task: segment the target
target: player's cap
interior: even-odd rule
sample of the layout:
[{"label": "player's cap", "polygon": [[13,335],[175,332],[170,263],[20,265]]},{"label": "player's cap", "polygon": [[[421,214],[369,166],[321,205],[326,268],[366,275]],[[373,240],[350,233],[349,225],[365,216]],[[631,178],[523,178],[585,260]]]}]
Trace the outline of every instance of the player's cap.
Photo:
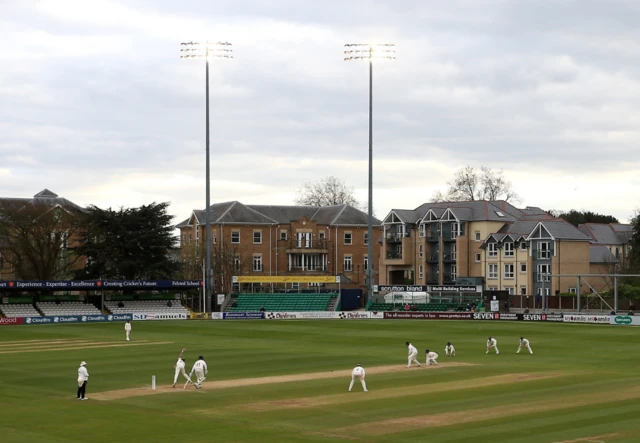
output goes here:
[{"label": "player's cap", "polygon": [[520,337],[520,340],[523,340],[523,337]]},{"label": "player's cap", "polygon": [[84,362],[83,360],[80,364],[80,366],[85,366],[86,364],[85,360]]},{"label": "player's cap", "polygon": [[406,344],[407,345],[409,345],[411,343],[407,341]]},{"label": "player's cap", "polygon": [[450,346],[451,344],[451,342],[447,342],[447,345]]},{"label": "player's cap", "polygon": [[361,366],[361,364],[359,363],[355,366]]},{"label": "player's cap", "polygon": [[425,349],[427,350],[424,352],[429,353],[429,349]]},{"label": "player's cap", "polygon": [[203,356],[202,355],[198,357],[200,358],[198,359],[203,360]]}]

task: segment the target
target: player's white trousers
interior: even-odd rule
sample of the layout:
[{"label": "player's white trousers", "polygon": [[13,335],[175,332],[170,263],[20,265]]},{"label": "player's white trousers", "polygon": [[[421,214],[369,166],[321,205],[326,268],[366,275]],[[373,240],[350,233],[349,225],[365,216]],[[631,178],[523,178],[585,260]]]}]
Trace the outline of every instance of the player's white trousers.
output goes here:
[{"label": "player's white trousers", "polygon": [[410,367],[412,363],[413,362],[414,362],[420,366],[420,364],[418,360],[416,359],[417,355],[417,352],[414,352],[408,356],[408,367]]},{"label": "player's white trousers", "polygon": [[180,374],[181,372],[182,374],[186,380],[191,380],[190,378],[185,372],[184,368],[176,368],[174,378],[174,384],[177,383],[178,378]]},{"label": "player's white trousers", "polygon": [[[364,377],[359,376],[362,386],[364,391],[367,391],[366,383]],[[352,375],[352,379],[349,386],[349,391],[351,391],[353,387],[356,375]]]}]

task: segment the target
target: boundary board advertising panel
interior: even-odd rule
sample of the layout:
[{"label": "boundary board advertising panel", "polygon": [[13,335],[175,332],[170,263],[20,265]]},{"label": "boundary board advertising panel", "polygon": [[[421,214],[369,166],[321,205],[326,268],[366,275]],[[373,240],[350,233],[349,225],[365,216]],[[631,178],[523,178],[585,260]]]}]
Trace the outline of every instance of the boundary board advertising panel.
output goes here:
[{"label": "boundary board advertising panel", "polygon": [[383,319],[411,319],[434,320],[472,320],[472,313],[440,312],[424,312],[408,311],[406,312],[383,312]]},{"label": "boundary board advertising panel", "polygon": [[66,316],[52,316],[30,317],[26,317],[23,319],[23,323],[28,325],[33,324],[44,324],[87,323],[108,322],[133,320],[132,314],[114,314],[112,315],[88,315]]},{"label": "boundary board advertising panel", "polygon": [[223,319],[231,319],[229,320],[235,319],[239,320],[250,319],[265,319],[265,312],[224,312],[223,315]]},{"label": "boundary board advertising panel", "polygon": [[567,323],[581,323],[604,324],[610,324],[610,315],[588,315],[582,314],[565,314],[563,317],[563,321]]},{"label": "boundary board advertising panel", "polygon": [[640,326],[640,316],[620,315],[610,315],[610,325],[633,326]]},{"label": "boundary board advertising panel", "polygon": [[141,321],[148,320],[184,320],[189,318],[186,313],[133,313],[133,320]]},{"label": "boundary board advertising panel", "polygon": [[1,318],[0,319],[0,326],[23,325],[25,319],[22,317],[11,317],[3,318],[5,317]]}]

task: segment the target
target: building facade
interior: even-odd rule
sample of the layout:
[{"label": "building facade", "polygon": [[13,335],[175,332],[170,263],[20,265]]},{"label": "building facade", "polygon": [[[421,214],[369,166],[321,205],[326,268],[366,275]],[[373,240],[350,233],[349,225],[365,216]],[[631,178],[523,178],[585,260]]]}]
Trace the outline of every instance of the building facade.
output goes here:
[{"label": "building facade", "polygon": [[[331,206],[327,207],[247,205],[234,201],[211,205],[210,209],[211,225],[210,239],[213,259],[212,267],[217,286],[230,289],[230,274],[248,276],[341,276],[341,287],[365,287],[365,273],[370,263],[368,255],[368,217],[366,213],[348,205]],[[189,218],[178,225],[183,260],[194,260],[201,268],[205,250],[205,210],[194,210]],[[381,233],[381,221],[374,219],[374,239]],[[305,289],[314,283],[300,284],[293,282],[288,286],[293,289]],[[374,243],[373,263],[378,263],[380,247]],[[229,262],[228,270],[222,262]]]},{"label": "building facade", "polygon": [[[552,295],[577,292],[577,277],[563,275],[588,274],[595,269],[601,269],[603,261],[616,260],[612,254],[607,255],[592,237],[564,220],[556,219],[538,207],[517,208],[505,201],[469,201],[461,202],[426,203],[413,210],[394,209],[384,219],[381,251],[380,284],[450,285],[466,278],[482,279],[485,289],[506,291],[514,295]],[[580,285],[581,292],[606,289],[606,279],[592,279]]]}]

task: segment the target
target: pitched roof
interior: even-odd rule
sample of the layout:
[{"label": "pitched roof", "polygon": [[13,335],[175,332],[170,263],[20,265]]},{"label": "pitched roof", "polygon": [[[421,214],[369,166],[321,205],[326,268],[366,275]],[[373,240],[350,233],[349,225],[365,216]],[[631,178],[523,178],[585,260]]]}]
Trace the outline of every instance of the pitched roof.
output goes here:
[{"label": "pitched roof", "polygon": [[[337,225],[368,225],[368,215],[362,211],[346,204],[326,207],[273,205],[246,205],[237,201],[215,203],[209,207],[210,221],[213,224],[231,223],[254,224],[287,224],[305,217],[320,224]],[[205,224],[206,210],[194,210],[192,215],[196,218],[197,224]],[[189,218],[175,227],[184,227],[189,226]],[[374,225],[381,225],[380,220],[373,218]]]},{"label": "pitched roof", "polygon": [[0,205],[14,205],[18,206],[20,205],[24,206],[31,205],[44,205],[52,207],[59,206],[65,208],[72,208],[82,212],[86,209],[64,198],[59,196],[48,189],[44,189],[31,198],[6,198],[0,197]]},{"label": "pitched roof", "polygon": [[573,225],[561,219],[555,219],[551,220],[544,220],[537,223],[541,224],[554,239],[584,241],[592,241],[591,237],[582,232]]},{"label": "pitched roof", "polygon": [[521,211],[505,201],[494,201],[474,200],[476,201],[452,202],[448,202],[426,203],[415,209],[423,218],[430,209],[436,212],[436,209],[441,209],[443,213],[446,209],[450,209],[456,216],[459,220],[472,221],[514,221],[524,214]]},{"label": "pitched roof", "polygon": [[589,257],[590,263],[617,263],[618,261],[615,257],[607,247],[602,245],[590,245],[589,253]]},{"label": "pitched roof", "polygon": [[395,213],[402,222],[407,223],[417,223],[424,214],[421,215],[417,210],[393,209],[389,212]]},{"label": "pitched roof", "polygon": [[609,245],[624,245],[628,243],[633,234],[633,226],[624,224],[612,224],[590,223],[586,223],[578,226],[581,231],[593,238],[594,242],[598,244]]},{"label": "pitched roof", "polygon": [[518,221],[506,224],[497,232],[502,233],[518,234],[527,236],[537,225],[539,221],[535,220],[526,220],[524,221]]}]

